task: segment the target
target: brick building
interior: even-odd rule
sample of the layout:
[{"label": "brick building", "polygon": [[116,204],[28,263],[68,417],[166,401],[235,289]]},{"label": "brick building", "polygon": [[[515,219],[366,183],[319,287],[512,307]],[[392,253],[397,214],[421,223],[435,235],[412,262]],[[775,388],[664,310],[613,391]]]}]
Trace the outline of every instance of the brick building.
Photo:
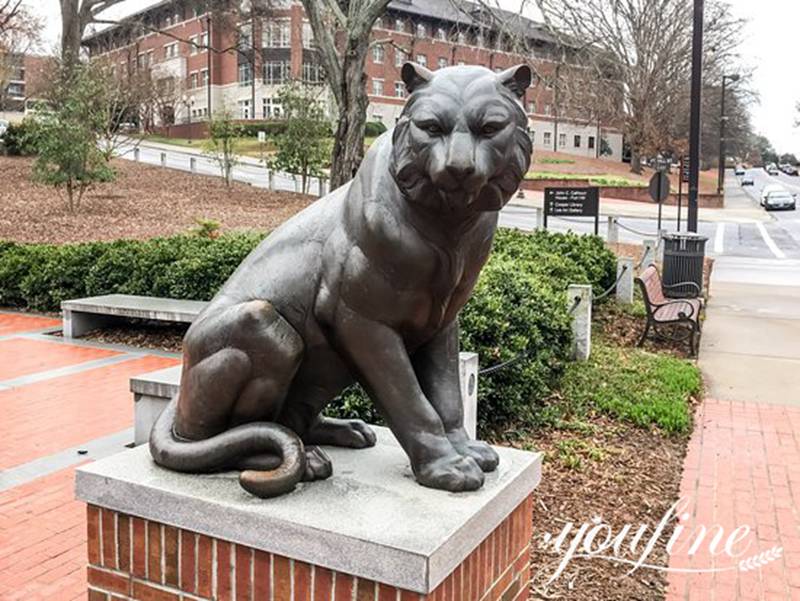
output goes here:
[{"label": "brick building", "polygon": [[26,106],[36,99],[37,95],[41,90],[43,74],[49,60],[45,57],[28,54],[12,54],[4,55],[0,54],[0,118],[6,119],[10,121],[19,121],[24,117]]},{"label": "brick building", "polygon": [[[206,12],[204,0],[164,0],[124,19],[121,24],[89,35],[84,42],[92,57],[104,57],[120,75],[147,72],[156,87],[172,98],[148,117],[155,124],[197,122],[224,108],[242,120],[278,118],[282,112],[276,93],[290,79],[318,86],[330,104],[311,27],[298,0],[273,0],[268,15],[238,22]],[[433,70],[450,65],[477,64],[497,71],[521,62],[529,62],[537,75],[524,100],[536,149],[556,150],[587,157],[601,156],[601,147],[607,159],[621,160],[623,141],[620,131],[574,114],[568,119],[556,108],[551,80],[561,51],[552,36],[538,23],[511,14],[502,32],[486,24],[491,21],[476,8],[470,13],[467,3],[457,9],[451,0],[393,0],[372,31],[373,42],[365,69],[369,97],[368,118],[393,126],[403,105],[405,92],[399,70],[405,60],[414,60]],[[218,52],[206,51],[208,45]]]}]

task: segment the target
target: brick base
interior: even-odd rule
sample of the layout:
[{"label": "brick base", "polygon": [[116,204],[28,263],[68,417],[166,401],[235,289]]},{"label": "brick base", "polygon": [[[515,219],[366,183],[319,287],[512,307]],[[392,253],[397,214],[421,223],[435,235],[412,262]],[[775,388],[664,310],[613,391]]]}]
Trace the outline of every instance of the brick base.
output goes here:
[{"label": "brick base", "polygon": [[88,509],[88,565],[89,601],[195,601],[199,600],[234,601],[521,601],[527,599],[530,576],[530,540],[532,532],[532,496],[521,503],[431,594],[419,594],[229,542],[90,505]]}]

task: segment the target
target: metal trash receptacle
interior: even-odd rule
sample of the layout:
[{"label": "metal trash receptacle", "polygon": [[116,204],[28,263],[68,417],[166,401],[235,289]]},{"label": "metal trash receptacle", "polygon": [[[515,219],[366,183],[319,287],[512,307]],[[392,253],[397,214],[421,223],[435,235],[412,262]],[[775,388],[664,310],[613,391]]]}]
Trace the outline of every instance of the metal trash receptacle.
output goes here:
[{"label": "metal trash receptacle", "polygon": [[[663,294],[671,298],[679,298],[694,297],[703,292],[703,276],[705,252],[705,246],[708,238],[695,233],[671,233],[663,235],[663,269],[662,278],[665,289]],[[668,287],[682,282],[693,282],[697,287],[689,285],[677,286],[673,288]]]}]

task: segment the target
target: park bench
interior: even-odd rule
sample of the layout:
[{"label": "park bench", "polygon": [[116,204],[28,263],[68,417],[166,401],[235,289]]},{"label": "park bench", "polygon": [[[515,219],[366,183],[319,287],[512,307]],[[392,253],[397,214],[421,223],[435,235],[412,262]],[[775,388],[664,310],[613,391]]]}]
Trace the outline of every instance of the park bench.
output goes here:
[{"label": "park bench", "polygon": [[[699,286],[693,282],[682,282],[667,286],[663,284],[660,274],[656,266],[651,264],[635,279],[641,291],[646,310],[646,325],[638,344],[642,345],[651,331],[656,335],[660,335],[659,328],[666,326],[677,326],[682,332],[673,331],[672,339],[678,341],[688,339],[692,356],[697,354],[697,339],[701,333],[700,312],[702,308],[702,301],[699,297],[700,291]],[[680,286],[687,286],[696,289],[698,297],[679,299],[667,299],[664,294],[664,289],[676,288]]]},{"label": "park bench", "polygon": [[65,338],[77,338],[94,329],[104,327],[120,318],[135,318],[148,320],[181,323],[191,323],[207,304],[206,302],[119,294],[106,295],[65,301],[61,303],[63,318],[63,334]]}]

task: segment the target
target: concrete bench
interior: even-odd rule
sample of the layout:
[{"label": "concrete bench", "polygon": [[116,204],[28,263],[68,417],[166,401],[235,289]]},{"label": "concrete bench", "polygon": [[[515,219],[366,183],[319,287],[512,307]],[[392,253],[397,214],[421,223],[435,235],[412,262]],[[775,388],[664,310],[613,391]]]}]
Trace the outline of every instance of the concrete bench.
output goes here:
[{"label": "concrete bench", "polygon": [[[153,424],[170,400],[179,391],[182,366],[178,365],[133,377],[130,381],[130,389],[134,396],[134,444],[141,445],[148,441]],[[477,424],[477,399],[478,357],[476,353],[460,353],[459,369],[462,394],[464,401],[465,427],[470,436],[475,437]]]},{"label": "concrete bench", "polygon": [[65,338],[77,338],[94,329],[104,327],[118,318],[136,318],[159,321],[182,323],[191,323],[207,304],[203,301],[179,300],[175,299],[117,294],[108,295],[65,301],[61,303],[63,315],[63,334]]}]

